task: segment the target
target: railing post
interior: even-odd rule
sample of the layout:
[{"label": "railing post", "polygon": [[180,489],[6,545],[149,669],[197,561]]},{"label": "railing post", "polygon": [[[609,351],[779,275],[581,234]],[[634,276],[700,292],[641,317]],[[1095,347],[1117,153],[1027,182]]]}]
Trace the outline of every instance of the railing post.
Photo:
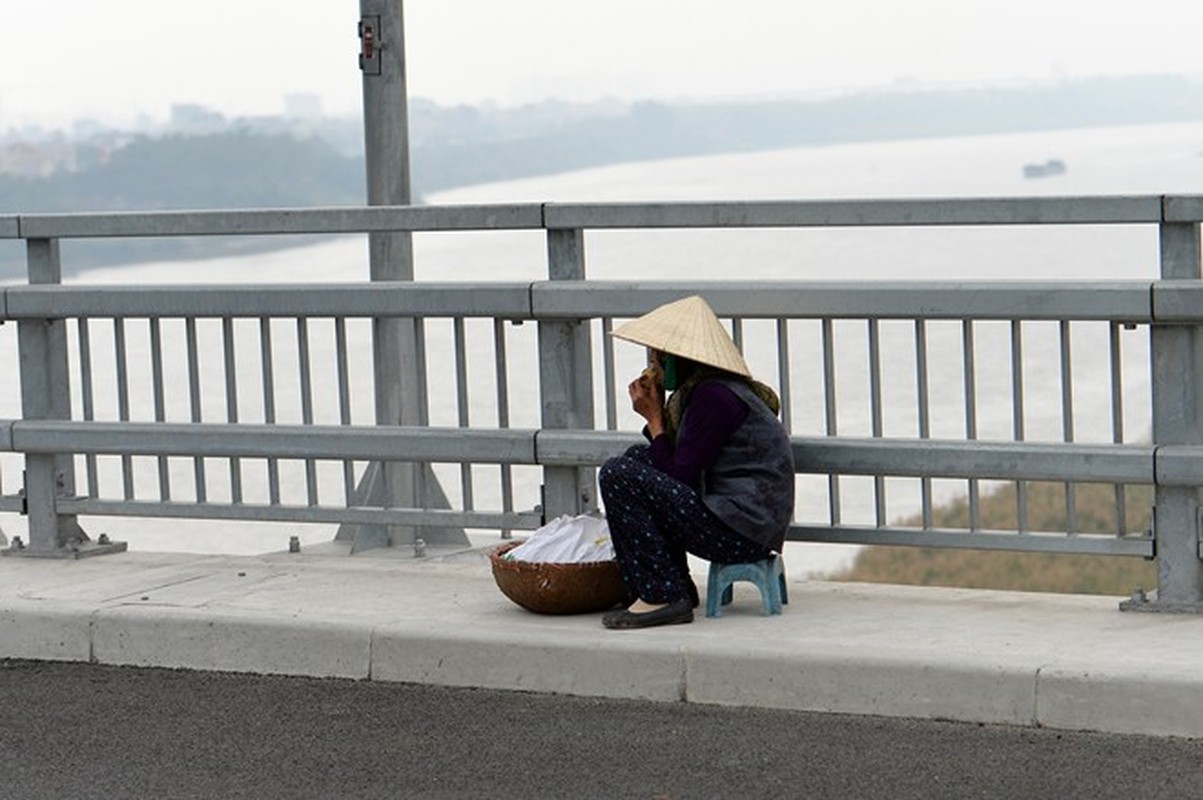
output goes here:
[{"label": "railing post", "polygon": [[[1203,373],[1197,358],[1203,351],[1203,326],[1159,325],[1155,320],[1151,331],[1153,438],[1154,446],[1203,444]],[[1153,523],[1158,571],[1157,598],[1143,603],[1138,600],[1126,601],[1121,607],[1130,610],[1203,612],[1203,563],[1200,559],[1200,492],[1199,488],[1156,485]],[[1161,280],[1201,280],[1200,231],[1198,223],[1163,223],[1160,228]]]},{"label": "railing post", "polygon": [[[74,515],[58,512],[58,500],[75,494],[74,464],[72,454],[34,454],[25,455],[25,493],[29,540],[28,548],[6,550],[7,554],[67,558],[126,550],[125,543],[92,544]],[[29,420],[70,419],[71,413],[69,368],[65,320],[20,320],[18,324],[19,360],[21,387],[22,417]],[[58,239],[34,239],[27,242],[28,277],[30,284],[61,284],[61,264]]]},{"label": "railing post", "polygon": [[[589,320],[541,320],[538,324],[540,386],[542,410],[542,427],[550,429],[592,429],[594,422],[591,333]],[[572,515],[591,512],[596,509],[595,469],[574,467],[543,467],[543,515],[545,521],[566,514]],[[554,280],[585,280],[584,235],[581,229],[556,229],[548,231],[549,279]]]}]

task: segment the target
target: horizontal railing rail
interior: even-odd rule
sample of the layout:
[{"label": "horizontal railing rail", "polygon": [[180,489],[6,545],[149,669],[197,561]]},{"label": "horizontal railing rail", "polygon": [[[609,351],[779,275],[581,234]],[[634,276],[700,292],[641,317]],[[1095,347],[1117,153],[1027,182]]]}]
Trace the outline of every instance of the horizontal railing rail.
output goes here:
[{"label": "horizontal railing rail", "polygon": [[276,286],[206,284],[194,286],[23,286],[0,289],[0,320],[149,317],[359,317],[430,316],[433,309],[444,317],[491,317],[516,320],[572,319],[579,320],[637,315],[689,293],[703,294],[718,315],[748,319],[807,318],[855,319],[1104,320],[1128,323],[1151,322],[1164,314],[1166,321],[1192,323],[1203,317],[1203,292],[1151,281],[967,283],[951,286],[944,282],[877,283],[869,287],[852,283],[814,282],[690,282],[568,281],[524,284],[388,284]]},{"label": "horizontal railing rail", "polygon": [[[400,453],[406,460],[505,464],[598,466],[639,440],[633,434],[616,432],[422,427],[39,421],[0,421],[0,452],[57,453],[67,450],[82,454],[117,455],[397,460]],[[1203,448],[1157,448],[1141,445],[1094,445],[1015,442],[791,437],[797,473],[930,477],[1151,484],[1156,480],[1191,486],[1203,475],[1203,466],[1193,460],[1203,454]]]},{"label": "horizontal railing rail", "polygon": [[417,284],[400,282],[356,285],[320,284],[284,286],[235,285],[159,286],[27,286],[0,288],[5,318],[13,320],[32,319],[190,317],[194,318],[325,317],[362,318],[433,316],[432,311],[444,317],[486,317],[532,320],[531,287],[525,284]]},{"label": "horizontal railing rail", "polygon": [[810,281],[726,281],[722,283],[684,282],[557,281],[532,285],[532,317],[585,319],[637,315],[691,293],[703,294],[718,315],[746,319],[841,319],[1108,320],[1120,322],[1152,322],[1151,283],[1147,281],[1105,282],[960,282],[928,281],[863,283]]},{"label": "horizontal railing rail", "polygon": [[408,231],[464,231],[468,230],[819,227],[1030,225],[1111,225],[1203,222],[1203,196],[1193,195],[1126,196],[778,201],[762,202],[566,203],[435,206],[391,206],[312,209],[285,209],[0,215],[0,238],[39,239],[237,235],[330,234]]}]

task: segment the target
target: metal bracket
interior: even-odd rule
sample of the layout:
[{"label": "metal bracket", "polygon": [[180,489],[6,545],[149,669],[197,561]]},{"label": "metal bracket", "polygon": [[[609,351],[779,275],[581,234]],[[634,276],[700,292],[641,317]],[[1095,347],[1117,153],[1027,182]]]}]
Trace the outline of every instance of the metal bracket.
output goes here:
[{"label": "metal bracket", "polygon": [[359,58],[359,67],[366,75],[380,75],[382,71],[380,53],[381,46],[380,39],[380,15],[370,15],[362,17],[358,24],[358,36],[361,42]]},{"label": "metal bracket", "polygon": [[1203,508],[1196,508],[1196,543],[1197,545],[1196,554],[1199,559],[1203,561]]},{"label": "metal bracket", "polygon": [[[20,536],[13,535],[10,543],[0,534],[0,546],[8,545],[0,550],[0,556],[8,557],[76,560],[93,556],[127,552],[128,542],[111,540],[107,534],[101,534],[94,542],[79,525],[74,515],[59,517],[56,544],[51,548],[35,547]],[[30,513],[27,487],[28,471],[22,472],[24,486],[17,492],[21,502],[20,514],[26,517]],[[79,495],[69,496],[62,494],[66,484],[64,475],[60,472],[56,476],[57,485],[56,500],[80,500]]]}]

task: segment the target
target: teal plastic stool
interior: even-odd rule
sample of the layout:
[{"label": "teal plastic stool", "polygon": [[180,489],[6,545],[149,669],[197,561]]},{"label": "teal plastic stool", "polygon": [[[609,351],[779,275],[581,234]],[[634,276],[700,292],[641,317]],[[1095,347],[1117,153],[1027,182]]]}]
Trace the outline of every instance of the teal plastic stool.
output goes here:
[{"label": "teal plastic stool", "polygon": [[708,577],[706,617],[721,617],[721,606],[732,602],[733,594],[732,586],[735,581],[747,581],[756,585],[760,592],[764,615],[781,614],[783,605],[788,603],[788,594],[783,559],[780,555],[774,554],[767,559],[755,562],[728,564],[711,563]]}]

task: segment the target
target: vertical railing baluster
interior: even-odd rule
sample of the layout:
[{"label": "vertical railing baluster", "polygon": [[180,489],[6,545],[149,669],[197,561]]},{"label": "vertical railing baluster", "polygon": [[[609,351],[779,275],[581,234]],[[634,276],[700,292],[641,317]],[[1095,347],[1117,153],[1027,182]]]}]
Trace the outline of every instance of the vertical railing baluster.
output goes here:
[{"label": "vertical railing baluster", "polygon": [[[427,318],[423,317],[415,319],[413,329],[416,349],[415,356],[415,369],[417,404],[417,423],[423,427],[429,424],[430,406],[427,349]],[[427,484],[427,474],[433,475],[431,464],[414,463],[412,473],[412,491],[418,507],[425,507],[429,494]]]},{"label": "vertical railing baluster", "polygon": [[[453,321],[453,333],[455,352],[455,364],[457,395],[457,412],[458,424],[461,429],[470,428],[469,389],[469,379],[467,362],[465,321],[463,317],[456,317]],[[463,461],[460,465],[463,509],[467,511],[474,510],[474,502],[472,472],[472,464]]]},{"label": "vertical railing baluster", "polygon": [[[300,384],[300,396],[302,415],[302,425],[311,426],[314,421],[311,354],[308,319],[304,317],[298,317],[296,321],[296,330]],[[307,502],[309,506],[318,506],[316,463],[313,458],[306,458],[305,464]]]},{"label": "vertical railing baluster", "polygon": [[[870,368],[870,400],[871,434],[873,438],[881,438],[883,434],[881,369],[880,336],[880,327],[878,319],[869,319],[867,332]],[[874,475],[874,490],[876,523],[878,527],[884,527],[887,518],[884,475]]]},{"label": "vertical railing baluster", "polygon": [[429,425],[430,404],[427,351],[427,318],[418,318],[416,322],[415,330],[417,350],[416,355],[416,376],[418,397],[417,424],[421,426]]},{"label": "vertical railing baluster", "polygon": [[[1112,443],[1121,444],[1125,441],[1124,422],[1121,323],[1111,322],[1109,326],[1109,349],[1112,423]],[[1125,535],[1127,527],[1126,498],[1125,486],[1117,483],[1114,487],[1116,531],[1118,537]]]},{"label": "vertical railing baluster", "polygon": [[777,319],[778,386],[781,408],[781,418],[786,431],[792,433],[792,386],[790,356],[790,338],[787,318]]},{"label": "vertical railing baluster", "polygon": [[[164,423],[166,418],[161,321],[158,317],[149,319],[153,397],[155,422]],[[167,456],[157,457],[160,502],[168,502],[171,498],[170,476]]]},{"label": "vertical railing baluster", "polygon": [[[238,404],[236,346],[233,319],[225,316],[222,320],[222,331],[224,362],[226,405],[226,420],[233,425],[239,421]],[[241,504],[243,499],[241,467],[241,460],[237,457],[230,457],[229,465],[232,504],[237,505]]]},{"label": "vertical railing baluster", "polygon": [[[261,316],[259,324],[260,358],[262,379],[264,420],[266,425],[273,425],[277,422],[276,407],[274,353],[271,318]],[[281,501],[280,488],[279,461],[274,457],[268,457],[267,463],[269,505],[279,505]]]},{"label": "vertical railing baluster", "polygon": [[[976,391],[975,342],[974,320],[965,319],[962,324],[962,339],[965,407],[965,428],[967,440],[976,440],[978,436]],[[969,527],[971,531],[981,530],[979,481],[975,479],[968,479],[968,501]]]},{"label": "vertical railing baluster", "polygon": [[[90,332],[90,324],[87,318],[81,317],[77,320],[78,326],[79,356],[81,384],[81,402],[83,419],[90,422],[95,420],[95,401]],[[87,476],[88,495],[92,498],[99,498],[98,461],[96,454],[88,453],[85,457]]]},{"label": "vertical railing baluster", "polygon": [[[1022,322],[1014,319],[1011,323],[1011,351],[1012,419],[1013,438],[1017,443],[1026,439],[1025,418],[1025,401],[1023,359],[1023,343]],[[1028,485],[1026,481],[1016,481],[1016,510],[1017,530],[1021,533],[1029,531],[1028,512]]]},{"label": "vertical railing baluster", "polygon": [[[917,412],[918,435],[920,439],[930,439],[930,401],[927,334],[926,321],[922,319],[916,319],[915,326]],[[933,525],[932,478],[925,476],[920,479],[921,497],[921,511],[922,527],[929,531]]]},{"label": "vertical railing baluster", "polygon": [[[352,423],[350,380],[348,357],[348,343],[346,318],[340,317],[335,319],[335,346],[336,350],[340,424],[348,427]],[[354,462],[344,458],[342,465],[344,488],[344,503],[352,506],[355,498],[355,485]]]},{"label": "vertical railing baluster", "polygon": [[611,335],[613,328],[613,318],[607,317],[602,320],[603,371],[606,424],[607,430],[613,431],[617,429],[617,408],[618,404],[616,372],[613,339]]},{"label": "vertical railing baluster", "polygon": [[[836,369],[834,345],[834,328],[832,318],[823,318],[821,330],[823,353],[824,398],[826,435],[830,437],[838,436],[836,385]],[[830,525],[838,525],[841,520],[840,482],[839,475],[833,473],[828,476]]]},{"label": "vertical railing baluster", "polygon": [[[199,423],[203,420],[199,366],[198,332],[195,318],[189,316],[185,321],[186,347],[187,355],[190,413],[191,423]],[[194,459],[194,474],[196,501],[201,504],[207,502],[207,479],[204,458],[197,455]]]},{"label": "vertical railing baluster", "polygon": [[[508,358],[505,331],[505,321],[501,319],[494,319],[494,347],[496,368],[498,421],[499,428],[506,429],[510,426],[509,401]],[[500,464],[500,472],[502,503],[503,513],[511,513],[514,507],[512,466],[508,464]],[[511,538],[512,532],[507,528],[500,533],[503,539]]]},{"label": "vertical railing baluster", "polygon": [[[1075,440],[1073,401],[1071,335],[1069,320],[1062,320],[1059,325],[1063,440],[1069,444]],[[1065,481],[1065,498],[1067,533],[1073,536],[1078,530],[1076,508],[1076,487],[1071,481]]]},{"label": "vertical railing baluster", "polygon": [[[121,318],[113,318],[114,344],[116,371],[116,384],[118,404],[118,419],[122,422],[130,422],[129,382],[127,348],[125,330],[125,320]],[[124,499],[132,500],[135,494],[133,478],[132,457],[128,453],[120,456]]]}]

